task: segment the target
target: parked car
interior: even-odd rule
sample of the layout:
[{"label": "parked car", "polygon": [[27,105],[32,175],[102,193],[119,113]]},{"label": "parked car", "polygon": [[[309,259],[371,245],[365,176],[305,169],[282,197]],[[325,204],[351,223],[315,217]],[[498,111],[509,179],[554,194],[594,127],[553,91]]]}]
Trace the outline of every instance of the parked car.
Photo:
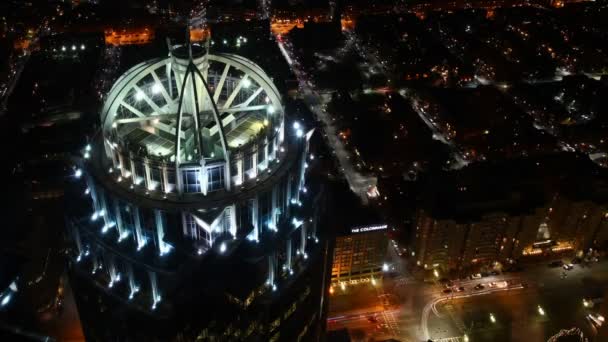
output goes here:
[{"label": "parked car", "polygon": [[476,290],[481,290],[485,288],[482,284],[478,284],[473,288]]}]

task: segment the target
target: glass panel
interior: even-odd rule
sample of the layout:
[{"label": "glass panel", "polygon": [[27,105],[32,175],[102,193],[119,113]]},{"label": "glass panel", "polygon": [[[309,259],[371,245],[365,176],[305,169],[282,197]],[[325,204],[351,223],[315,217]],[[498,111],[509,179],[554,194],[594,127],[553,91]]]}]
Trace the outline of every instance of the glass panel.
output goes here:
[{"label": "glass panel", "polygon": [[188,193],[193,192],[200,192],[201,190],[200,179],[199,175],[200,173],[198,169],[191,169],[189,170],[183,170],[182,172],[183,180],[184,192]]},{"label": "glass panel", "polygon": [[208,191],[214,191],[222,189],[224,185],[224,167],[222,166],[217,166],[208,169]]},{"label": "glass panel", "polygon": [[257,155],[258,153],[257,159],[258,165],[263,163],[265,160],[264,145],[260,145],[258,146]]},{"label": "glass panel", "polygon": [[253,167],[253,163],[252,154],[246,154],[244,158],[244,171],[248,171],[249,170]]},{"label": "glass panel", "polygon": [[167,171],[168,183],[174,185],[175,185],[176,181],[175,172],[174,170],[169,170]]},{"label": "glass panel", "polygon": [[163,182],[162,181],[162,170],[159,168],[155,167],[151,167],[150,169],[151,173],[151,179],[156,182],[159,183]]}]

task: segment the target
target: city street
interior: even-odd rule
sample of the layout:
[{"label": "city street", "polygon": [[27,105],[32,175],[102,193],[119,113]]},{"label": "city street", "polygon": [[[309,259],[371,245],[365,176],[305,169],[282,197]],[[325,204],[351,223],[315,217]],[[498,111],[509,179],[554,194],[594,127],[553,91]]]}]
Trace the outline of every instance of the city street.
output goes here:
[{"label": "city street", "polygon": [[377,182],[376,177],[360,173],[355,167],[351,158],[350,153],[346,148],[338,135],[337,129],[325,108],[327,101],[313,87],[310,80],[306,77],[305,73],[298,68],[292,57],[293,54],[289,52],[290,48],[289,43],[276,39],[280,49],[292,70],[298,79],[301,93],[303,100],[321,123],[326,140],[333,152],[339,163],[340,169],[343,173],[352,191],[359,197],[365,205],[368,201],[368,197],[372,197],[377,196],[375,189]]},{"label": "city street", "polygon": [[[339,288],[331,301],[328,323],[328,330],[347,328],[355,340],[393,338],[403,341],[464,341],[465,334],[470,341],[545,341],[561,329],[579,327],[592,342],[596,330],[585,317],[590,313],[597,313],[597,308],[584,308],[583,298],[597,297],[601,289],[608,285],[608,262],[604,261],[587,267],[575,264],[574,269],[567,271],[560,267],[550,268],[545,263],[527,267],[524,272],[509,273],[472,280],[454,281],[453,287],[464,287],[464,291],[444,294],[444,287],[437,282],[427,283],[404,277],[386,277],[382,285],[375,289],[368,285],[357,285],[361,288],[347,288],[346,294],[340,294]],[[395,299],[395,303],[383,301],[381,294],[387,294]],[[478,284],[483,284],[483,289],[473,289]],[[343,304],[352,301],[350,308]],[[538,311],[541,306],[543,314]],[[563,272],[568,276],[561,277]],[[497,284],[490,287],[490,283]]]}]

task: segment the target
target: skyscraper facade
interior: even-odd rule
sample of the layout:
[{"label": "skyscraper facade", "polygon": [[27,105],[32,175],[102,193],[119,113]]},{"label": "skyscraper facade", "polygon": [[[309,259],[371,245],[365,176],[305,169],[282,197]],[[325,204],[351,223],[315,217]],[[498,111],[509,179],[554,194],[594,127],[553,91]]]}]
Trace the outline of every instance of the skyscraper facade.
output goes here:
[{"label": "skyscraper facade", "polygon": [[68,229],[74,246],[70,269],[70,277],[87,340],[154,341],[285,341],[318,340],[323,328],[326,286],[327,245],[318,231],[313,201],[319,197],[305,179],[309,158],[309,142],[313,131],[286,115],[280,93],[266,73],[252,61],[233,54],[211,54],[204,45],[171,46],[169,56],[146,61],[131,68],[117,80],[101,108],[101,130],[83,150],[68,195]]}]

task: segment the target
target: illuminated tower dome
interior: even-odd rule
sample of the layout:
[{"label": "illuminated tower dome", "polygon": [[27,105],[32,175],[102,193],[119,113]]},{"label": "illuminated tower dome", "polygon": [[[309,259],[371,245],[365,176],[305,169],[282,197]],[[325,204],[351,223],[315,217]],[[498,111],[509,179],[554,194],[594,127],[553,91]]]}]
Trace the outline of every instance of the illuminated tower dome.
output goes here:
[{"label": "illuminated tower dome", "polygon": [[232,340],[281,340],[314,339],[323,316],[322,245],[316,232],[316,217],[310,213],[312,197],[305,184],[310,132],[305,132],[301,124],[286,118],[280,94],[268,75],[252,61],[233,54],[211,54],[201,45],[172,47],[168,58],[153,59],[134,66],[119,78],[109,93],[101,112],[101,132],[83,151],[83,157],[75,173],[77,180],[68,197],[68,227],[75,246],[70,274],[84,331],[88,340]]}]

